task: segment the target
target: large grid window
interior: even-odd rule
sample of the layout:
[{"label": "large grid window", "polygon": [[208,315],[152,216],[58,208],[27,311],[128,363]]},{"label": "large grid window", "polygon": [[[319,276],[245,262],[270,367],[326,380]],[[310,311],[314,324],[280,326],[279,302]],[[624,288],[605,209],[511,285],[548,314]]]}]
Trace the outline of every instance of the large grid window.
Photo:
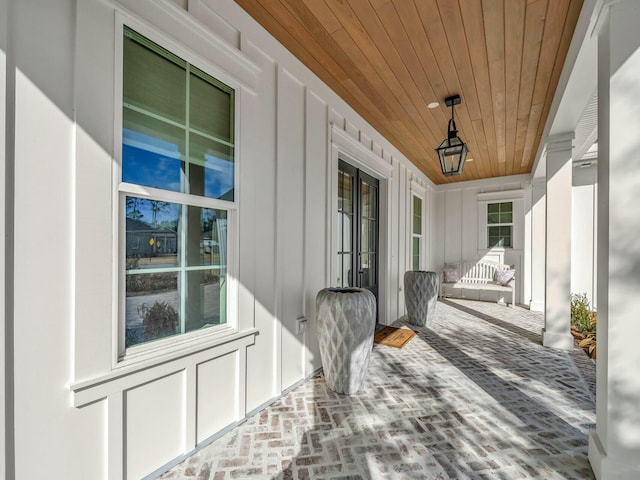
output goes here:
[{"label": "large grid window", "polygon": [[120,205],[124,239],[120,242],[124,252],[123,346],[127,348],[147,342],[227,323],[227,223],[235,210],[234,196],[235,172],[234,149],[234,90],[129,28],[125,27],[123,45],[122,160],[121,168]]},{"label": "large grid window", "polygon": [[488,248],[497,247],[512,248],[513,232],[513,202],[504,202],[502,203],[488,203],[487,209]]},{"label": "large grid window", "polygon": [[412,270],[420,270],[421,262],[422,232],[422,200],[420,197],[413,195],[413,205],[412,238]]}]

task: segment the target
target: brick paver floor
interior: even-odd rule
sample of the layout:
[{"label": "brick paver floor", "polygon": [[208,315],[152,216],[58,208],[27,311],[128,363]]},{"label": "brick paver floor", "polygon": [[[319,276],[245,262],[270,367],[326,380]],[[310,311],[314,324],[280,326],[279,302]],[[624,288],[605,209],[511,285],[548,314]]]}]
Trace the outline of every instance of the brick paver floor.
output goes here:
[{"label": "brick paver floor", "polygon": [[541,315],[517,307],[513,309],[491,303],[460,300],[438,301],[435,320],[430,328],[415,328],[419,334],[403,349],[374,345],[365,388],[355,396],[342,396],[329,391],[319,374],[163,475],[162,479],[216,480],[242,478],[285,479],[516,479],[524,478],[555,479],[594,479],[587,459],[588,431],[595,429],[594,364],[582,351],[565,352],[540,346]]}]

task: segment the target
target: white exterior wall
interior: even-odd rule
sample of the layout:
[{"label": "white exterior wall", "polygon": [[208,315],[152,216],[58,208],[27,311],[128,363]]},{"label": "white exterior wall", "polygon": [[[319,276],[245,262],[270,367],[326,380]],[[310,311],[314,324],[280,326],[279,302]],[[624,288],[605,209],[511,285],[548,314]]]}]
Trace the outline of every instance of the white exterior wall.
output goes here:
[{"label": "white exterior wall", "polygon": [[[434,185],[349,107],[230,0],[198,0],[182,1],[122,0],[117,4],[99,0],[52,0],[45,2],[9,0],[9,16],[0,15],[1,33],[8,32],[8,47],[0,35],[0,45],[6,54],[7,75],[2,75],[0,94],[7,90],[7,171],[16,173],[6,181],[9,203],[5,221],[17,220],[7,247],[7,302],[8,362],[3,371],[7,373],[7,472],[15,471],[15,478],[114,479],[143,477],[172,462],[268,402],[321,367],[315,330],[315,294],[335,278],[335,236],[333,232],[338,155],[381,180],[380,320],[388,324],[404,314],[402,276],[410,266],[410,206],[412,190],[424,194],[424,269],[439,268],[437,204]],[[230,248],[238,252],[237,312],[225,334],[173,349],[166,349],[141,360],[117,362],[117,194],[119,51],[122,22],[159,41],[237,89],[239,130],[237,141],[239,226]],[[307,331],[296,334],[296,318],[307,317]]]},{"label": "white exterior wall", "polygon": [[[436,211],[433,216],[436,226],[435,250],[433,255],[435,268],[439,270],[446,264],[469,260],[484,258],[516,266],[516,302],[521,303],[523,296],[523,279],[529,275],[528,268],[525,262],[525,215],[530,207],[530,175],[518,175],[437,186],[435,196]],[[514,212],[513,219],[513,248],[501,248],[487,249],[486,210],[486,202],[513,201]]]},{"label": "white exterior wall", "polygon": [[596,165],[586,167],[573,167],[572,203],[571,260],[571,292],[575,294],[585,293],[590,302],[592,308],[597,308],[597,291],[596,287],[597,271],[597,196]]}]

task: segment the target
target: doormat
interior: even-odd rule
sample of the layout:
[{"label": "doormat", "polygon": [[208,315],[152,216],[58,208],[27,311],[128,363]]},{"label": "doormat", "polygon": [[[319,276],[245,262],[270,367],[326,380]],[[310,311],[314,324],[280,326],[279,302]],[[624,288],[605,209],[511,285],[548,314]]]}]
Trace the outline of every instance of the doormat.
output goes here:
[{"label": "doormat", "polygon": [[383,345],[399,348],[403,348],[416,334],[416,332],[410,329],[387,326],[375,332],[374,338],[374,342]]}]

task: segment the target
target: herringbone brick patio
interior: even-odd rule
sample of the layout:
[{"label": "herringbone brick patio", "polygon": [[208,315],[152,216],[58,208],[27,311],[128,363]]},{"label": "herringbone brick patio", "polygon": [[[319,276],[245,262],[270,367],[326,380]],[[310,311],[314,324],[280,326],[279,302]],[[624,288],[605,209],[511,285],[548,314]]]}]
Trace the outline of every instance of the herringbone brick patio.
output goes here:
[{"label": "herringbone brick patio", "polygon": [[513,309],[491,303],[456,300],[438,302],[436,316],[430,328],[415,328],[419,334],[402,350],[375,345],[364,390],[352,397],[339,395],[328,390],[320,374],[164,474],[161,479],[220,480],[242,478],[279,479],[545,479],[594,479],[587,458],[588,431],[595,429],[594,364],[581,351],[565,352],[540,346],[541,315],[519,308]]}]

